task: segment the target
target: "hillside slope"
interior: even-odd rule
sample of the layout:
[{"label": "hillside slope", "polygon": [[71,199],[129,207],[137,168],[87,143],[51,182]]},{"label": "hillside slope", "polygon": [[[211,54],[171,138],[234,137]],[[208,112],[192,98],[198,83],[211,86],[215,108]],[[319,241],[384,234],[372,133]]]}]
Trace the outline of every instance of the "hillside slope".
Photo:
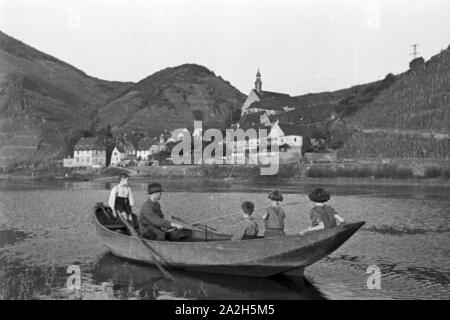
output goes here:
[{"label": "hillside slope", "polygon": [[76,139],[82,132],[90,129],[92,118],[99,106],[105,103],[129,87],[132,83],[110,82],[90,77],[83,72],[68,64],[35,49],[7,35],[0,31],[0,111],[2,115],[0,122],[0,167],[12,163],[44,161],[57,158],[66,153]]},{"label": "hillside slope", "polygon": [[394,84],[376,96],[374,100],[349,117],[348,122],[355,131],[348,140],[345,146],[340,152],[341,157],[366,158],[427,158],[450,159],[450,47],[425,62],[417,58],[410,70],[398,77]]},{"label": "hillside slope", "polygon": [[390,87],[377,96],[372,103],[370,103],[350,118],[350,122],[356,126],[364,128],[387,128],[413,130],[428,130],[445,131],[450,130],[449,126],[450,122],[450,47],[433,57],[425,63],[421,64],[405,73]]},{"label": "hillside slope", "polygon": [[152,136],[157,136],[162,132],[180,128],[193,128],[193,120],[202,120],[204,126],[224,129],[230,124],[232,113],[240,108],[244,102],[245,96],[230,84],[203,66],[192,64],[186,64],[162,70],[142,80],[130,88],[126,92],[102,107],[98,112],[99,128],[110,125],[113,131],[132,132]]}]

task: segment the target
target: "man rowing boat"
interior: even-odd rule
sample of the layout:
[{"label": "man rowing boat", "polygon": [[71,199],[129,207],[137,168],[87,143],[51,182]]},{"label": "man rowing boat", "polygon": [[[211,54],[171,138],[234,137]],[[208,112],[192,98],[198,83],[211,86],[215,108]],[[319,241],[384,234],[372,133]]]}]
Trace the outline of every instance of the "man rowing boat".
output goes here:
[{"label": "man rowing boat", "polygon": [[[188,230],[182,230],[183,226],[177,223],[171,222],[165,219],[160,206],[159,201],[163,190],[161,184],[157,183],[148,184],[148,197],[142,206],[139,218],[139,224],[141,236],[151,240],[171,240],[176,241],[190,236],[191,232]],[[171,228],[176,230],[169,230]]]}]

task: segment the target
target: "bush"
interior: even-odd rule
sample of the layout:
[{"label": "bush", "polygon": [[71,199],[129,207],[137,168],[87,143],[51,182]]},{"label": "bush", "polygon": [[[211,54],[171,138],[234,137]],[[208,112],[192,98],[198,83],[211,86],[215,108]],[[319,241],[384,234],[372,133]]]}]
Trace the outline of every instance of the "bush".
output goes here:
[{"label": "bush", "polygon": [[110,177],[118,176],[122,173],[129,174],[128,170],[123,169],[119,168],[111,167],[109,167],[102,170],[102,174],[106,176],[112,176]]},{"label": "bush", "polygon": [[363,168],[356,167],[358,168],[339,168],[337,171],[336,176],[340,177],[357,178],[367,178],[372,176],[373,174],[371,169],[367,167],[361,167]]},{"label": "bush", "polygon": [[336,176],[336,171],[321,167],[317,166],[313,166],[309,168],[306,174],[307,177],[320,178],[335,178]]},{"label": "bush", "polygon": [[427,178],[436,178],[442,175],[443,175],[443,171],[435,167],[430,167],[425,169],[424,177]]},{"label": "bush", "polygon": [[398,168],[396,174],[395,178],[401,179],[405,179],[412,178],[414,174],[411,168]]},{"label": "bush", "polygon": [[375,178],[389,178],[395,175],[396,171],[396,169],[394,166],[390,165],[383,165],[383,167],[381,168],[376,169],[374,173]]},{"label": "bush", "polygon": [[400,168],[394,165],[383,165],[382,167],[376,170],[375,169],[374,176],[377,178],[386,178],[384,179],[395,178],[404,179],[413,177],[413,173],[412,169],[408,168]]},{"label": "bush", "polygon": [[450,169],[447,169],[443,170],[443,176],[446,178],[450,179]]}]

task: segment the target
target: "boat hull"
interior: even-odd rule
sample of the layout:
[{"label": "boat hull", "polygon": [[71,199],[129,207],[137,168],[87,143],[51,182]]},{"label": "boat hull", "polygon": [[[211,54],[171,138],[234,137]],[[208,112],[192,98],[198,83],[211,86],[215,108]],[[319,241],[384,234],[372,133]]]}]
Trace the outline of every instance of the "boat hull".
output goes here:
[{"label": "boat hull", "polygon": [[[260,238],[251,240],[233,241],[181,242],[143,240],[155,253],[159,263],[167,268],[183,269],[222,274],[261,277],[267,277],[293,270],[301,274],[306,266],[310,265],[327,256],[333,252],[352,236],[365,222],[359,222],[344,225],[333,228],[309,232],[303,236],[291,235],[269,238]],[[144,247],[134,238],[108,229],[96,219],[94,219],[96,231],[100,239],[115,256],[147,264],[154,265],[152,258]]]}]

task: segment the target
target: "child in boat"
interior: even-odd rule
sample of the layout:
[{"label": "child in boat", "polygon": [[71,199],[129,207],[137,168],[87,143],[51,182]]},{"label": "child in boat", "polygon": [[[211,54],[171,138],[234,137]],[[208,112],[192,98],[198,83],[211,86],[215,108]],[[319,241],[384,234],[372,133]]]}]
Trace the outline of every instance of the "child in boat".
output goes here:
[{"label": "child in boat", "polygon": [[240,240],[253,239],[257,237],[258,233],[258,224],[254,220],[252,216],[254,209],[254,204],[248,201],[242,202],[241,209],[242,217],[244,218],[234,233],[233,232],[232,240]]},{"label": "child in boat", "polygon": [[133,194],[131,189],[128,185],[128,180],[129,176],[125,173],[121,173],[119,176],[119,184],[114,187],[111,191],[109,199],[108,204],[111,208],[113,212],[114,217],[117,217],[117,214],[120,214],[123,218],[128,220],[136,224],[137,222],[137,218],[132,212],[132,208],[134,205],[134,199]]},{"label": "child in boat", "polygon": [[310,231],[334,227],[345,222],[343,218],[339,216],[335,209],[328,205],[325,205],[326,202],[330,200],[330,194],[321,188],[315,188],[309,195],[309,199],[315,203],[314,207],[310,210],[310,216],[312,224],[312,227],[310,227],[305,231],[301,232],[301,234]]},{"label": "child in boat", "polygon": [[266,213],[261,217],[265,222],[265,228],[264,237],[270,237],[281,236],[285,235],[284,230],[284,225],[285,213],[283,209],[279,206],[283,200],[282,194],[279,190],[275,190],[270,192],[268,197],[271,202],[271,206],[267,209]]}]

